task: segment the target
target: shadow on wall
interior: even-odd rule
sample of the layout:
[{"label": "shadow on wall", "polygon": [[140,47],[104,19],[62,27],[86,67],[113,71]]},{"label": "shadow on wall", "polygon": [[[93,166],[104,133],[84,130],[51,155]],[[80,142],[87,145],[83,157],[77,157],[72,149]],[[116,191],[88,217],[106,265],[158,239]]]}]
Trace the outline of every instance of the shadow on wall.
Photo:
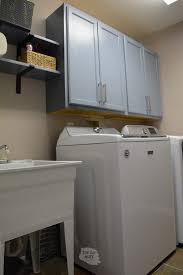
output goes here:
[{"label": "shadow on wall", "polygon": [[4,143],[9,145],[12,153],[12,158],[48,158],[50,153],[48,136],[46,132],[47,132],[46,116],[45,111],[45,86],[44,82],[28,80],[24,80],[22,84],[22,95],[16,95],[16,84],[14,76],[6,75],[0,75],[1,90],[0,95],[0,127],[1,131],[0,138],[0,144]]},{"label": "shadow on wall", "polygon": [[[4,74],[0,74],[0,144],[9,144],[12,159],[55,159],[55,149],[57,140],[60,133],[64,127],[68,122],[72,122],[77,126],[89,126],[89,123],[84,118],[72,116],[54,115],[50,115],[46,114],[46,101],[45,82],[31,79],[23,79],[22,84],[22,95],[16,95],[16,80],[15,76]],[[36,4],[34,13],[32,31],[33,32],[45,36],[45,18],[55,10],[59,6],[64,2],[60,0],[31,0]],[[121,130],[122,126],[130,122],[122,120],[124,121],[100,120],[101,126],[114,127],[119,130]],[[16,56],[16,48],[9,45],[7,57],[12,58]],[[136,124],[141,122],[136,120],[129,123],[135,123]],[[78,2],[74,0],[65,2]]]},{"label": "shadow on wall", "polygon": [[[55,149],[57,140],[60,133],[68,123],[72,123],[76,126],[91,126],[91,124],[84,118],[72,115],[67,116],[61,115],[52,115],[46,113],[46,102],[45,83],[46,82],[28,79],[23,79],[22,84],[22,95],[16,95],[16,82],[14,76],[4,74],[0,74],[0,81],[1,85],[0,92],[0,144],[8,144],[10,148],[11,153],[10,155],[12,159],[55,159]],[[142,124],[142,121],[117,120],[104,120],[100,119],[100,126],[105,127],[114,127],[120,131],[124,125],[131,123],[132,124]]]},{"label": "shadow on wall", "polygon": [[11,156],[14,159],[26,158],[41,159],[55,159],[55,150],[56,142],[60,132],[68,122],[72,121],[77,125],[88,125],[84,119],[78,119],[74,117],[68,117],[46,114],[46,106],[45,83],[42,81],[27,79],[23,79],[22,84],[22,95],[16,95],[16,82],[14,76],[4,74],[0,74],[1,91],[0,94],[0,127],[1,131],[0,138],[0,144],[7,144],[10,146]]},{"label": "shadow on wall", "polygon": [[[0,144],[9,144],[12,159],[55,159],[55,149],[58,136],[66,124],[72,123],[76,126],[88,126],[92,125],[84,118],[75,116],[52,115],[46,113],[46,106],[45,83],[42,81],[27,79],[23,79],[22,84],[22,95],[17,95],[15,90],[16,84],[15,77],[10,75],[2,74],[1,73],[0,78],[1,87],[0,92]],[[120,121],[110,120],[100,120],[100,126],[105,127],[114,127],[120,131],[123,126],[130,122],[124,120]],[[131,123],[137,124],[143,122],[137,121],[131,121]]]}]

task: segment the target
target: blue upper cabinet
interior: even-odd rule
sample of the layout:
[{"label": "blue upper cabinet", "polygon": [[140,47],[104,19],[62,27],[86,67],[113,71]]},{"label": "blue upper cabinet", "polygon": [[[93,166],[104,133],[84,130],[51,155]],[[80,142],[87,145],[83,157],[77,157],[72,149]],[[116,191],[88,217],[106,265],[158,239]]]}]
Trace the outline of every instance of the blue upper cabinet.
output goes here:
[{"label": "blue upper cabinet", "polygon": [[159,71],[159,60],[158,55],[145,48],[139,43],[128,37],[125,37],[125,52],[126,66],[127,86],[128,108],[128,112],[136,114],[150,116],[161,117],[161,99],[160,94]]},{"label": "blue upper cabinet", "polygon": [[98,44],[97,23],[96,19],[68,5],[67,23],[68,27],[68,67],[69,89],[69,104],[85,105],[88,106],[95,107],[99,106],[100,86],[99,73]]},{"label": "blue upper cabinet", "polygon": [[144,84],[145,82],[144,69],[143,50],[143,46],[139,43],[128,37],[125,37],[125,50],[126,70],[127,84],[128,106],[128,112],[138,114],[147,115],[147,97]]},{"label": "blue upper cabinet", "polygon": [[124,51],[123,36],[115,30],[99,22],[94,18],[68,5],[67,23],[68,21],[68,68],[69,90],[69,104],[84,105],[92,107],[98,107],[104,109],[126,112],[126,87],[125,68]]},{"label": "blue upper cabinet", "polygon": [[117,31],[110,27],[103,24],[99,22],[98,25],[99,49],[100,78],[101,80],[101,98],[100,103],[102,108],[113,110],[125,112],[126,110],[126,81],[125,70],[124,47],[124,37]]},{"label": "blue upper cabinet", "polygon": [[145,80],[145,84],[147,96],[148,111],[148,115],[160,117],[162,115],[161,110],[161,101],[160,90],[159,71],[159,60],[158,55],[151,51],[147,49],[144,49],[144,62]]},{"label": "blue upper cabinet", "polygon": [[63,68],[63,74],[57,79],[47,81],[47,111],[54,112],[64,108],[69,109],[87,107],[86,109],[92,108],[98,110],[106,110],[115,111],[121,114],[130,114],[136,116],[161,117],[161,104],[159,78],[159,63],[158,56],[152,52],[144,48],[143,45],[128,37],[120,33],[116,30],[100,22],[96,19],[83,12],[69,5],[64,4],[53,13],[47,20],[47,33],[48,37],[57,41],[62,45],[58,52],[58,66]]}]

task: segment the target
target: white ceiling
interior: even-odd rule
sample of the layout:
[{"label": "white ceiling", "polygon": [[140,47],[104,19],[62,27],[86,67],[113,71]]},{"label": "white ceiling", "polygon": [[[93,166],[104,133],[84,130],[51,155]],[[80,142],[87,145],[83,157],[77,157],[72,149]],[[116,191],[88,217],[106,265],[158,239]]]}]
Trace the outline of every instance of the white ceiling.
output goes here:
[{"label": "white ceiling", "polygon": [[[67,2],[83,10],[96,17],[104,22],[129,35],[136,38],[141,38],[149,35],[154,32],[161,30],[167,27],[175,24],[183,20],[183,0],[180,0],[169,6],[165,4],[163,0],[68,0]],[[45,10],[45,16],[48,15],[60,5],[62,4],[63,0],[33,0],[36,4],[40,6],[40,10]]]}]

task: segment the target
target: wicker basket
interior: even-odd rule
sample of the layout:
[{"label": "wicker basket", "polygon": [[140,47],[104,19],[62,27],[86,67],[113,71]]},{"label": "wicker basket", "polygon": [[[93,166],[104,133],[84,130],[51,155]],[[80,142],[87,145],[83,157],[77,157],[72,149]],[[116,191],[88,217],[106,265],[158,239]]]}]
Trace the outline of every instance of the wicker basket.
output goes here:
[{"label": "wicker basket", "polygon": [[36,65],[41,67],[50,69],[55,70],[56,70],[56,58],[54,57],[49,56],[32,51],[27,51],[23,53],[21,57],[21,61],[32,65]]}]

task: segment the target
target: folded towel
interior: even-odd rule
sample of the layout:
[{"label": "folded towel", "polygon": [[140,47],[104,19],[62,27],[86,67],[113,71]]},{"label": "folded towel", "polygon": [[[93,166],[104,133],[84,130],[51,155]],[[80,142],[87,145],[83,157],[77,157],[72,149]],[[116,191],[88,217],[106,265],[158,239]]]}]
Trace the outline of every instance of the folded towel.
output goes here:
[{"label": "folded towel", "polygon": [[7,40],[4,34],[0,32],[0,57],[1,57],[6,54],[7,50]]}]

